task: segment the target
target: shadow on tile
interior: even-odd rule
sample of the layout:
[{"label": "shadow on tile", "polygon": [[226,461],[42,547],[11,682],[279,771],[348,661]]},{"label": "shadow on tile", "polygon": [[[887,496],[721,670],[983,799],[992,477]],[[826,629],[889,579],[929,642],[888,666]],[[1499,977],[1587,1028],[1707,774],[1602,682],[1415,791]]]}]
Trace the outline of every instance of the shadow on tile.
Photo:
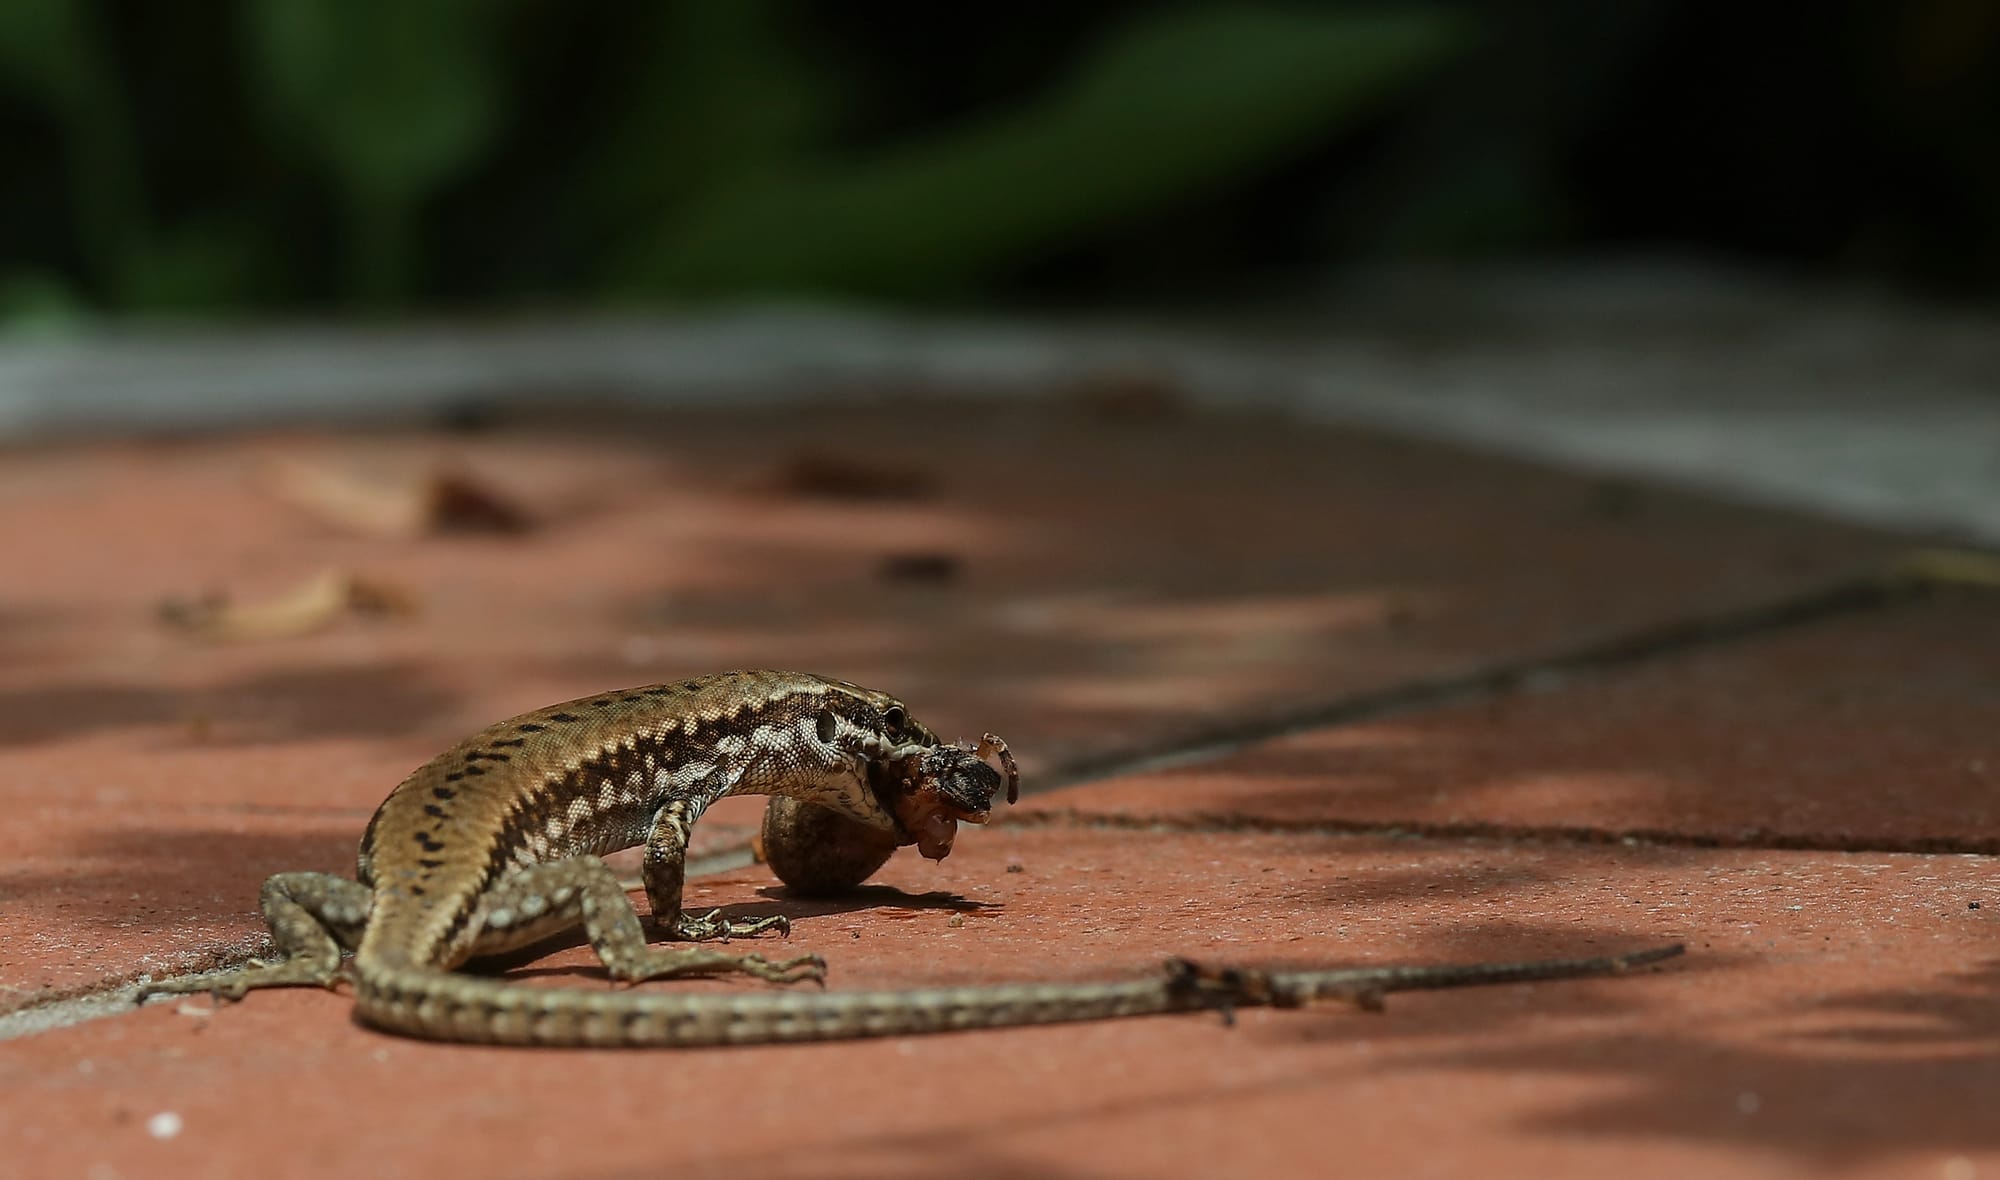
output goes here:
[{"label": "shadow on tile", "polygon": [[18,911],[60,908],[65,921],[80,921],[99,926],[161,925],[241,916],[263,929],[257,898],[264,879],[279,871],[315,870],[353,876],[358,826],[344,819],[315,832],[273,831],[260,824],[246,830],[110,830],[97,832],[66,861],[79,867],[61,872],[0,867],[0,900]]},{"label": "shadow on tile", "polygon": [[[2000,1086],[2000,960],[1987,960],[1972,970],[1938,975],[1930,986],[1894,991],[1847,990],[1747,1019],[1687,1020],[1659,1003],[1657,987],[1640,996],[1619,985],[1536,984],[1536,1009],[1589,1017],[1625,1015],[1616,1027],[1570,1031],[1542,1020],[1522,1021],[1527,1036],[1428,1051],[1426,1041],[1446,1045],[1472,1034],[1465,1007],[1451,1002],[1403,1007],[1399,1019],[1344,1022],[1337,1018],[1262,1030],[1271,1039],[1317,1044],[1358,1038],[1376,1042],[1381,1068],[1398,1071],[1477,1070],[1497,1078],[1588,1075],[1606,1080],[1595,1098],[1527,1120],[1520,1129],[1557,1138],[1676,1141],[1785,1154],[1818,1169],[1853,1166],[1872,1157],[1922,1152],[1984,1152],[2000,1149],[2000,1125],[1982,1097]],[[1746,985],[1731,977],[1760,968],[1758,955],[1700,953],[1662,968],[1692,986],[1736,991]],[[1410,1052],[1380,1055],[1380,1044],[1391,1039]],[[1825,1029],[1770,1028],[1773,1020]],[[1397,997],[1391,995],[1389,1015],[1398,1016]]]},{"label": "shadow on tile", "polygon": [[275,669],[201,688],[127,683],[57,683],[0,689],[0,746],[52,742],[98,732],[153,726],[179,726],[189,744],[257,744],[338,737],[397,737],[417,732],[456,704],[454,696],[436,685],[420,668],[406,664]]}]

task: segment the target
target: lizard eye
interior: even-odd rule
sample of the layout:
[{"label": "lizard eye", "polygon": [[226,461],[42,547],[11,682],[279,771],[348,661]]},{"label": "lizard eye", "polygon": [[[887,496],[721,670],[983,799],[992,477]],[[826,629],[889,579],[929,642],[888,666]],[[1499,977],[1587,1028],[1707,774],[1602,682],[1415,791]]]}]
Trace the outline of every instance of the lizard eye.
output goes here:
[{"label": "lizard eye", "polygon": [[899,706],[891,706],[883,713],[883,726],[890,737],[900,737],[907,724],[908,720],[905,710]]}]

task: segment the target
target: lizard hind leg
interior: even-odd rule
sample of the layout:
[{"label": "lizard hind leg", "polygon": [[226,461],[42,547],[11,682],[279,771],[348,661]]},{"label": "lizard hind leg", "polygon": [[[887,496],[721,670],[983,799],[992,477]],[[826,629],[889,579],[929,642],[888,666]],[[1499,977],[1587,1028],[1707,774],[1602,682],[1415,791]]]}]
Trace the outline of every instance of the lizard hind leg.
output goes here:
[{"label": "lizard hind leg", "polygon": [[478,913],[480,933],[473,949],[476,955],[524,943],[523,931],[537,938],[581,924],[591,946],[613,978],[626,982],[675,977],[741,973],[778,984],[823,979],[826,964],[815,954],[772,960],[756,954],[738,955],[701,947],[654,947],[647,944],[640,918],[611,869],[595,856],[586,855],[528,867],[497,882],[482,896]]},{"label": "lizard hind leg", "polygon": [[269,877],[262,888],[261,908],[280,957],[272,961],[257,961],[222,973],[182,977],[143,984],[134,998],[139,1003],[154,995],[210,993],[220,998],[239,999],[249,990],[271,987],[302,986],[332,987],[338,979],[342,947],[355,947],[366,924],[373,894],[365,885],[330,874],[310,872],[287,872]]}]

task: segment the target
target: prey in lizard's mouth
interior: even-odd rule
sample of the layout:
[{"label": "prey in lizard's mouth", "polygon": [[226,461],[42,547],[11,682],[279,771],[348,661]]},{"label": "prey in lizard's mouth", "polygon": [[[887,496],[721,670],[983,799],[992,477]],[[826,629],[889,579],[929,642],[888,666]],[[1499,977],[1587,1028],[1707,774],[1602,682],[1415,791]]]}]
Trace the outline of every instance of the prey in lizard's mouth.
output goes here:
[{"label": "prey in lizard's mouth", "polygon": [[[1004,741],[989,733],[977,744],[940,745],[903,758],[882,760],[870,768],[870,781],[879,802],[896,821],[899,845],[915,844],[923,857],[940,861],[950,853],[959,821],[982,825],[990,819],[993,799],[1004,783],[1009,804],[1018,800],[1018,769]],[[986,760],[990,757],[999,763],[998,770]]]}]

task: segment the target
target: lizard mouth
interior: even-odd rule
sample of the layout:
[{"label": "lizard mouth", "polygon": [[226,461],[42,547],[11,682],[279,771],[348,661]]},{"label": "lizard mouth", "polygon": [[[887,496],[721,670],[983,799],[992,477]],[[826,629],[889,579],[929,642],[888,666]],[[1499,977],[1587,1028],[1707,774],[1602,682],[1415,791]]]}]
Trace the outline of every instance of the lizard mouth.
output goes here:
[{"label": "lizard mouth", "polygon": [[983,824],[990,820],[992,799],[1003,783],[1002,776],[980,758],[974,749],[961,746],[937,746],[900,759],[885,759],[870,766],[870,786],[883,810],[893,819],[900,845],[915,844],[926,859],[941,860],[950,854],[959,822]]}]

